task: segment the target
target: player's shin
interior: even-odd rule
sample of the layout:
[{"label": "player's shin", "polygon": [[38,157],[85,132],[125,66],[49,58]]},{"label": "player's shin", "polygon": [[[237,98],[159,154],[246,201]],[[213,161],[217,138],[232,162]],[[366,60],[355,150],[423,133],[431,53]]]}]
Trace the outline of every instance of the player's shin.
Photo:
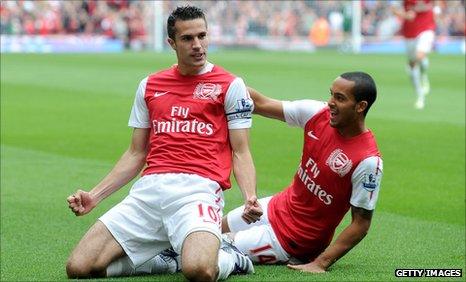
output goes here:
[{"label": "player's shin", "polygon": [[181,264],[180,260],[180,256],[171,249],[167,249],[139,266],[135,268],[134,267],[130,259],[126,256],[115,261],[110,264],[107,269],[107,277],[130,276],[136,275],[159,274],[172,274],[180,271]]},{"label": "player's shin", "polygon": [[421,88],[421,78],[420,69],[419,65],[416,65],[410,69],[410,75],[411,81],[413,85],[417,96],[423,96],[423,94]]},{"label": "player's shin", "polygon": [[429,59],[426,57],[424,57],[420,62],[420,68],[421,74],[423,74],[427,72],[429,65]]},{"label": "player's shin", "polygon": [[420,66],[421,78],[421,83],[424,96],[425,95],[429,94],[430,90],[430,83],[428,77],[428,72],[427,72],[429,65],[429,61],[427,57],[426,57],[421,60]]},{"label": "player's shin", "polygon": [[107,267],[106,272],[107,277],[111,277],[128,276],[134,275],[135,271],[135,269],[131,261],[128,256],[124,256],[114,261]]}]

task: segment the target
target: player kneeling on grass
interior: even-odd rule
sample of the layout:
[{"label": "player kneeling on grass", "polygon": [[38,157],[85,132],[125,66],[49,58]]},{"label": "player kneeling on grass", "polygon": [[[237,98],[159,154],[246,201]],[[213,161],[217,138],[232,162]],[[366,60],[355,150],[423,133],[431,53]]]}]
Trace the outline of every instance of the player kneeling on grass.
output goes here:
[{"label": "player kneeling on grass", "polygon": [[[148,76],[141,81],[130,116],[129,125],[134,128],[130,146],[108,175],[89,192],[78,190],[67,198],[69,208],[77,217],[87,214],[103,200],[125,185],[142,171],[142,176],[135,182],[126,198],[99,218],[84,236],[72,252],[66,264],[68,278],[83,278],[139,275],[181,271],[189,281],[214,281],[227,278],[230,274],[249,274],[254,272],[252,262],[231,245],[221,242],[221,221],[224,203],[222,191],[232,187],[229,178],[232,169],[244,197],[247,216],[257,219],[263,214],[256,197],[255,170],[249,148],[248,132],[251,126],[252,104],[243,80],[207,61],[208,39],[207,22],[203,11],[194,6],[176,7],[167,20],[168,42],[176,53],[178,64]],[[171,246],[175,252],[162,251]]]},{"label": "player kneeling on grass", "polygon": [[[376,98],[376,86],[373,80],[368,74],[360,72],[350,72],[338,76],[330,87],[330,97],[327,103],[312,100],[288,101],[279,101],[264,96],[253,89],[248,89],[255,103],[255,113],[286,122],[291,126],[298,126],[304,129],[304,143],[301,161],[297,171],[290,185],[283,191],[271,197],[260,199],[264,214],[259,221],[252,223],[253,219],[243,215],[243,206],[228,213],[223,219],[222,232],[229,232],[235,246],[257,263],[271,264],[278,263],[288,263],[288,267],[314,273],[324,272],[335,262],[361,241],[368,232],[379,192],[382,173],[382,161],[373,134],[365,125],[365,116]],[[352,221],[338,236],[335,241],[331,243],[336,228],[351,206]],[[293,264],[296,258],[299,264]]]}]

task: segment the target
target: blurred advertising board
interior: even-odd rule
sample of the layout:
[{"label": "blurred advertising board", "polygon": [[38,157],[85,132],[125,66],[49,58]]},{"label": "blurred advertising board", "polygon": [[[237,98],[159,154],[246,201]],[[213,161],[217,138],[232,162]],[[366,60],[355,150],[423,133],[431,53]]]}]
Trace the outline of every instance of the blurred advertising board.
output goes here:
[{"label": "blurred advertising board", "polygon": [[90,52],[94,53],[103,52],[120,52],[124,51],[124,44],[122,40],[116,39],[110,39],[104,36],[88,35],[51,35],[47,36],[23,35],[1,35],[0,40],[0,51],[3,53],[83,53]]}]

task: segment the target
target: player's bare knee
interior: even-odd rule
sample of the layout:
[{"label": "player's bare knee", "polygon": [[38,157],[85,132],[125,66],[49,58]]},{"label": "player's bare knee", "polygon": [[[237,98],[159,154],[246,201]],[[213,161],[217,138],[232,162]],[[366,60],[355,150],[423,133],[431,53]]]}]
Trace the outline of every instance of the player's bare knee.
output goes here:
[{"label": "player's bare knee", "polygon": [[426,56],[426,54],[422,52],[418,52],[416,55],[416,60],[419,62],[423,60]]},{"label": "player's bare knee", "polygon": [[67,262],[66,267],[66,271],[68,278],[72,279],[77,278],[85,278],[90,277],[91,273],[91,269],[85,262],[70,258]]},{"label": "player's bare knee", "polygon": [[68,278],[72,279],[79,278],[94,278],[105,277],[106,275],[106,268],[98,267],[93,267],[95,266],[90,267],[83,264],[79,264],[67,263],[66,268],[66,270]]},{"label": "player's bare knee", "polygon": [[183,265],[182,268],[182,272],[185,277],[190,281],[215,281],[216,279],[218,270],[216,266],[215,267],[206,265],[204,264],[189,264],[187,265]]},{"label": "player's bare knee", "polygon": [[86,259],[82,257],[81,258],[73,256],[68,259],[66,266],[66,270],[68,278],[82,278],[101,277],[105,276],[106,269],[106,265],[93,262]]}]

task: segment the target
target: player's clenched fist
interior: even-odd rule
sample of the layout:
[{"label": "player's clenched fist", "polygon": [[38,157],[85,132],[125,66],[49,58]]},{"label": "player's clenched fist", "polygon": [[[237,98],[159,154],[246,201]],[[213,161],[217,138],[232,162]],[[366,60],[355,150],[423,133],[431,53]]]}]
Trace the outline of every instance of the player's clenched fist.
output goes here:
[{"label": "player's clenched fist", "polygon": [[77,192],[71,195],[67,198],[68,205],[72,212],[77,216],[85,215],[86,214],[90,212],[96,205],[96,201],[95,201],[90,193],[85,191],[79,190],[77,190]]},{"label": "player's clenched fist", "polygon": [[245,204],[245,206],[242,217],[248,224],[253,223],[259,220],[263,213],[262,208],[257,200],[257,196],[253,196],[249,198],[248,198]]}]

